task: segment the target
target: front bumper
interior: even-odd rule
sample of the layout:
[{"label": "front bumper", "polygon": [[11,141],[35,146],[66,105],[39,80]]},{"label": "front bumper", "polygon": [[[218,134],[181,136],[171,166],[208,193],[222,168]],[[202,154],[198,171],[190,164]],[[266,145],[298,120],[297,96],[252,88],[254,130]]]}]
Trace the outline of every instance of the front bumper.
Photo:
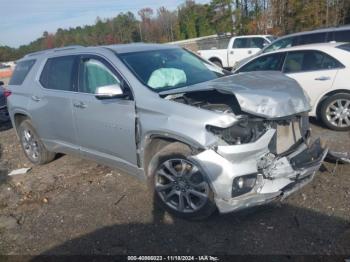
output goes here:
[{"label": "front bumper", "polygon": [[[219,146],[215,151],[211,149],[202,152],[192,158],[199,164],[208,177],[215,195],[215,201],[218,208],[221,213],[225,213],[253,206],[264,204],[277,199],[282,199],[299,189],[311,181],[322,163],[326,155],[328,150],[321,147],[319,139],[310,145],[302,141],[295,145],[292,150],[283,155],[277,155],[266,165],[262,167],[261,163],[265,156],[270,153],[269,144],[275,134],[276,129],[270,129],[256,142],[247,144],[228,146]],[[255,185],[249,192],[232,198],[232,184],[235,177],[257,174],[257,179]]]}]

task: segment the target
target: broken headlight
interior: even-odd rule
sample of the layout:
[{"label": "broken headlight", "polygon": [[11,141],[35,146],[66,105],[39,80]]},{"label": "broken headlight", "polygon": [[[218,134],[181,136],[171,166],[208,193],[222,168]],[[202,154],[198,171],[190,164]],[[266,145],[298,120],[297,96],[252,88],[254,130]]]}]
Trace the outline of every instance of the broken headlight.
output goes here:
[{"label": "broken headlight", "polygon": [[242,144],[252,142],[259,138],[266,128],[263,122],[259,119],[252,120],[247,117],[242,117],[240,121],[234,125],[226,128],[222,128],[208,125],[207,130],[217,136],[222,140],[226,142],[227,144],[232,145]]}]

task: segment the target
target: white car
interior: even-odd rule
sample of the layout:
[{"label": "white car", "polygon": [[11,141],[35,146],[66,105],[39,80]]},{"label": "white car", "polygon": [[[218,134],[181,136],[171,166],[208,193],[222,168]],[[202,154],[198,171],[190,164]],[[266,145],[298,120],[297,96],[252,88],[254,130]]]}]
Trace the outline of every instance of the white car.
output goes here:
[{"label": "white car", "polygon": [[271,35],[246,35],[244,36],[240,36],[232,37],[229,42],[227,49],[215,49],[215,48],[208,50],[199,50],[197,53],[204,58],[221,67],[228,68],[232,68],[235,64],[241,60],[253,55],[261,50],[265,46],[269,44],[277,38]]},{"label": "white car", "polygon": [[320,44],[316,44],[299,46],[283,49],[258,56],[252,59],[233,72],[240,73],[252,71],[281,71],[298,82],[310,97],[312,109],[309,116],[315,116],[321,119],[325,125],[334,130],[343,131],[350,130],[350,43],[324,43]]}]

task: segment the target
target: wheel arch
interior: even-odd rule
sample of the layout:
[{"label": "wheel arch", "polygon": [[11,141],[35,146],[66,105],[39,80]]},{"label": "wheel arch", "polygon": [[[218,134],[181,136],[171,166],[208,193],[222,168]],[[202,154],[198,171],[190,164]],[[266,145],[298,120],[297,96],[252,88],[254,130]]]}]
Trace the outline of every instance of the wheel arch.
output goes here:
[{"label": "wheel arch", "polygon": [[332,90],[322,95],[321,97],[316,103],[314,107],[313,112],[318,118],[320,113],[320,112],[322,105],[323,102],[329,97],[333,95],[345,93],[346,94],[350,94],[350,90],[348,89],[335,89],[337,90]]},{"label": "wheel arch", "polygon": [[217,61],[221,63],[222,65],[222,60],[219,58],[215,56],[214,57],[210,57],[208,60],[212,62]]},{"label": "wheel arch", "polygon": [[203,151],[204,147],[185,138],[174,135],[164,134],[151,134],[146,137],[143,143],[144,144],[142,152],[141,164],[144,169],[145,175],[148,176],[148,167],[151,160],[154,154],[159,151],[166,146],[172,143],[178,142],[183,144],[187,146],[191,149],[193,153],[197,153]]}]

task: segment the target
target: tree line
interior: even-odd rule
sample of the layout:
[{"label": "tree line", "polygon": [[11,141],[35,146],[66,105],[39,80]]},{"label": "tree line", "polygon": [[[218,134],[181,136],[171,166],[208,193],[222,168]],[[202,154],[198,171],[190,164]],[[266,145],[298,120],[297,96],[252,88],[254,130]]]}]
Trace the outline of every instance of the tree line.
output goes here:
[{"label": "tree line", "polygon": [[161,7],[156,10],[149,8],[143,8],[138,11],[138,16],[131,12],[118,13],[116,17],[105,19],[97,18],[95,24],[66,29],[59,28],[55,33],[44,32],[43,36],[28,44],[15,48],[0,46],[0,61],[16,60],[28,53],[45,49],[70,45],[95,45],[138,42],[156,42],[161,43],[216,34],[229,33],[239,35],[244,34],[267,34],[281,35],[324,27],[343,25],[350,22],[350,0],[212,0],[207,4],[199,4],[192,0],[187,0],[175,10],[169,10],[165,7]]}]

